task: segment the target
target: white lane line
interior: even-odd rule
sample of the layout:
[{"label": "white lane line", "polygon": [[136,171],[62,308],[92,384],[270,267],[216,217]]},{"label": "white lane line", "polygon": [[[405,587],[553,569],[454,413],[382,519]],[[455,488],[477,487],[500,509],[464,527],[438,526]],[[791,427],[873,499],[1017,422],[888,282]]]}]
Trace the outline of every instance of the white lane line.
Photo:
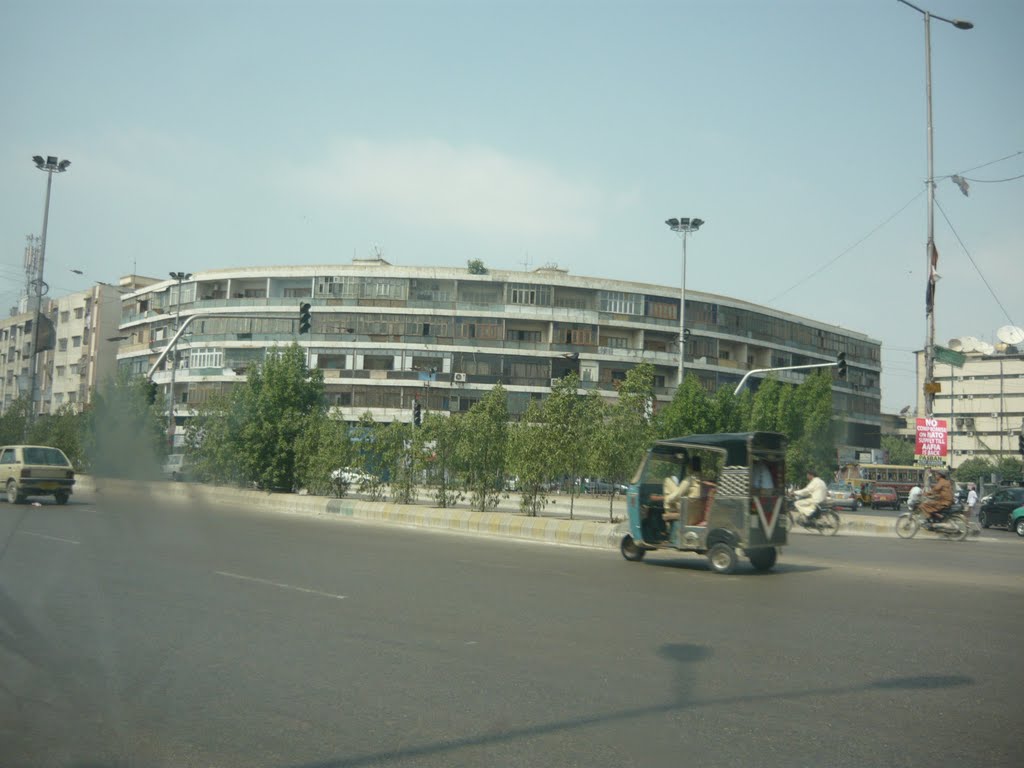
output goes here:
[{"label": "white lane line", "polygon": [[273,586],[279,588],[341,600],[346,599],[346,596],[321,591],[272,581],[260,578],[222,571],[216,571],[215,574],[230,578]]},{"label": "white lane line", "polygon": [[18,531],[17,533],[60,542],[76,545],[79,545],[81,542],[64,538],[47,535],[45,534],[28,531]]}]

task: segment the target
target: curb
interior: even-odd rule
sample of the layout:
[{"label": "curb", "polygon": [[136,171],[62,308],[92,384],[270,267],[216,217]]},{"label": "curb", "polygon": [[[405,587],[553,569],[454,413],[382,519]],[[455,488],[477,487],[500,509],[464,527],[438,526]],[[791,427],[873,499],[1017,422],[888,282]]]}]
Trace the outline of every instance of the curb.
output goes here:
[{"label": "curb", "polygon": [[198,504],[244,506],[281,513],[331,517],[449,531],[460,533],[602,549],[617,549],[623,533],[623,524],[581,520],[564,520],[540,517],[530,517],[504,512],[490,512],[453,508],[438,508],[354,499],[308,496],[286,493],[271,493],[220,486],[161,482],[139,482],[116,479],[101,479],[98,484],[91,478],[82,478],[77,487],[102,495],[139,498],[141,492],[180,505]]}]

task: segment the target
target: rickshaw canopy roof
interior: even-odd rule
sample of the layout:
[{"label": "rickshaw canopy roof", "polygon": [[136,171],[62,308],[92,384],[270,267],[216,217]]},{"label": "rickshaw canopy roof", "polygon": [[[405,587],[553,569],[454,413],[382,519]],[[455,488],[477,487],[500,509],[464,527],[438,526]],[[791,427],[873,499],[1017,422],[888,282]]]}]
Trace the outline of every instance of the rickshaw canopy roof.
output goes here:
[{"label": "rickshaw canopy roof", "polygon": [[691,447],[710,448],[725,451],[727,455],[726,462],[731,465],[743,465],[749,462],[748,452],[751,447],[756,451],[785,451],[788,439],[783,434],[771,432],[746,432],[744,433],[721,433],[685,436],[658,441],[655,445],[655,450],[659,453],[667,449]]}]

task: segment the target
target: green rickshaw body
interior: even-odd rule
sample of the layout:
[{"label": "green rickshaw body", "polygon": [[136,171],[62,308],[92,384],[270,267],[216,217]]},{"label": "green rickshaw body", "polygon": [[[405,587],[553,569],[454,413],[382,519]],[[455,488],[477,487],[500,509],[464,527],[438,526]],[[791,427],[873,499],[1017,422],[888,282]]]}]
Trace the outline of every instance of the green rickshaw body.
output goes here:
[{"label": "green rickshaw body", "polygon": [[[640,559],[644,551],[667,549],[708,553],[719,544],[744,552],[758,569],[766,569],[774,565],[777,550],[788,542],[785,496],[785,457],[787,441],[784,435],[767,432],[751,432],[687,436],[658,441],[652,444],[634,476],[627,495],[630,534],[623,541],[623,554],[629,559]],[[717,547],[727,568],[718,568],[710,555],[713,569],[723,572],[731,570],[724,547]]]}]

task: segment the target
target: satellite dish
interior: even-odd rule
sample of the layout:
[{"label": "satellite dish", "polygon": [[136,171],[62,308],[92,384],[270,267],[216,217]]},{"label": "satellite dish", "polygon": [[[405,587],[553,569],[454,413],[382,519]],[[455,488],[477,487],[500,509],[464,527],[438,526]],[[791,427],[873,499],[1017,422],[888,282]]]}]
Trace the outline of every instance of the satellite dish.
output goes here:
[{"label": "satellite dish", "polygon": [[950,349],[957,352],[961,351],[963,347],[962,342],[960,338],[951,338],[948,342],[947,346]]},{"label": "satellite dish", "polygon": [[987,342],[981,341],[977,347],[977,351],[984,355],[990,355],[994,354],[995,350],[994,346]]},{"label": "satellite dish", "polygon": [[1008,325],[1000,328],[995,332],[998,340],[1008,345],[1016,345],[1024,342],[1024,330],[1016,326]]},{"label": "satellite dish", "polygon": [[960,338],[961,346],[959,351],[965,353],[977,351],[978,347],[982,342],[975,337],[970,336]]}]

